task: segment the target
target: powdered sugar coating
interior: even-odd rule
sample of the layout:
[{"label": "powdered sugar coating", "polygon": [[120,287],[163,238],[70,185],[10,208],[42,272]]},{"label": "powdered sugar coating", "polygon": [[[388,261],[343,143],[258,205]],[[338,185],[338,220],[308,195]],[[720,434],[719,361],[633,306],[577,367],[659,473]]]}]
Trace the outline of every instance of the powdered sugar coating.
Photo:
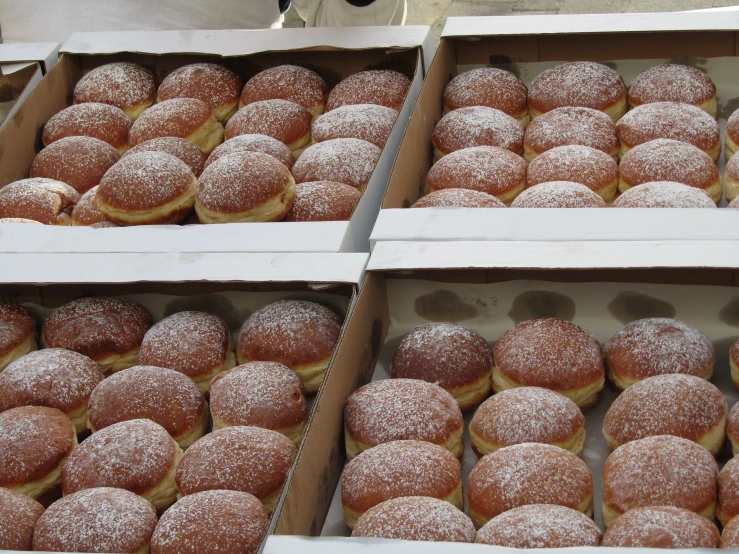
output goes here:
[{"label": "powdered sugar coating", "polygon": [[608,115],[600,111],[584,107],[561,107],[548,112],[533,120],[527,128],[524,140],[525,148],[537,154],[541,154],[553,148],[568,145],[576,145],[589,146],[613,156],[617,151],[619,144],[615,125]]},{"label": "powdered sugar coating", "polygon": [[380,148],[364,140],[352,138],[339,138],[325,141],[311,146],[301,154],[292,169],[296,183],[319,181],[334,181],[358,188],[363,189],[368,183],[382,152]]},{"label": "powdered sugar coating", "polygon": [[527,110],[527,88],[517,76],[510,72],[502,69],[485,67],[475,69],[461,73],[452,79],[444,89],[443,98],[443,104],[446,111],[452,111],[463,107],[474,106],[486,106],[500,110],[513,117],[518,117]]},{"label": "powdered sugar coating", "polygon": [[726,125],[726,132],[727,138],[731,138],[735,143],[739,144],[739,110],[735,110],[728,119]]},{"label": "powdered sugar coating", "polygon": [[283,221],[348,221],[351,217],[363,194],[355,188],[341,183],[329,181],[304,182],[296,185],[296,195],[292,206]]},{"label": "powdered sugar coating", "polygon": [[289,169],[292,169],[295,162],[295,157],[287,146],[278,140],[266,135],[260,134],[244,134],[233,137],[215,148],[208,157],[204,167],[207,167],[219,159],[230,154],[247,151],[258,152],[270,155],[274,157]]},{"label": "powdered sugar coating", "polygon": [[611,156],[600,150],[587,146],[573,144],[553,148],[539,155],[530,162],[526,176],[527,188],[543,183],[557,181],[566,181],[580,183],[597,192],[611,185],[618,180],[618,165]]},{"label": "powdered sugar coating", "polygon": [[210,106],[202,100],[191,98],[173,98],[156,104],[146,110],[139,116],[130,129],[130,145],[134,146],[158,137],[171,136],[182,138],[186,138],[205,125],[214,117]]},{"label": "powdered sugar coating", "polygon": [[286,64],[267,69],[258,73],[247,82],[241,94],[241,106],[255,102],[270,99],[281,99],[294,102],[308,109],[313,109],[323,105],[327,92],[327,86],[324,80],[315,72],[299,66]]},{"label": "powdered sugar coating", "polygon": [[729,208],[739,208],[739,198],[736,198],[730,202],[727,206]]},{"label": "powdered sugar coating", "polygon": [[229,140],[237,136],[247,134],[260,134],[269,136],[286,144],[290,145],[299,141],[310,134],[312,115],[306,108],[294,102],[278,99],[273,99],[251,103],[238,110],[229,120],[225,128],[225,139]]},{"label": "powdered sugar coating", "polygon": [[[734,442],[739,442],[739,403],[736,403],[731,409],[728,414],[726,428],[727,435],[730,440]],[[731,346],[730,355],[732,360],[739,358],[739,340]]]},{"label": "powdered sugar coating", "polygon": [[48,225],[69,225],[70,213],[81,196],[74,188],[60,181],[37,177],[14,182],[0,188],[0,218],[19,218],[30,219]]},{"label": "powdered sugar coating", "polygon": [[723,527],[723,531],[721,539],[721,548],[735,548],[739,547],[739,518],[733,518],[727,525]]},{"label": "powdered sugar coating", "polygon": [[618,518],[606,531],[601,546],[614,547],[664,548],[671,549],[704,548],[719,548],[720,536],[715,524],[689,510],[668,506],[654,506],[656,507],[635,508]]},{"label": "powdered sugar coating", "polygon": [[11,352],[26,342],[35,332],[35,320],[33,316],[27,309],[20,305],[6,302],[0,302],[0,356],[4,356]]},{"label": "powdered sugar coating", "polygon": [[367,70],[352,75],[342,80],[329,94],[326,102],[325,111],[328,112],[345,105],[366,104],[377,104],[399,110],[403,103],[411,83],[408,77],[396,71],[390,70]]},{"label": "powdered sugar coating", "polygon": [[489,194],[473,190],[458,188],[449,188],[431,192],[415,202],[410,208],[446,207],[477,208],[505,208],[506,206],[501,200]]},{"label": "powdered sugar coating", "polygon": [[391,132],[398,115],[396,111],[391,108],[372,104],[354,104],[340,107],[320,116],[314,120],[311,131],[313,142],[317,143],[336,138],[355,138],[365,140],[381,148],[383,147]]},{"label": "powdered sugar coating", "polygon": [[716,86],[708,75],[702,71],[694,67],[682,64],[673,64],[669,63],[653,67],[639,74],[632,82],[629,88],[628,97],[629,103],[633,106],[655,102],[682,102],[697,105],[703,104],[716,96]]},{"label": "powdered sugar coating", "polygon": [[121,109],[125,109],[153,102],[156,92],[156,87],[153,73],[148,69],[138,64],[127,62],[116,62],[97,67],[85,74],[76,85],[74,91],[74,104],[96,102],[113,105]]},{"label": "powdered sugar coating", "polygon": [[725,171],[725,180],[730,181],[739,182],[739,157],[734,161],[732,163],[733,156],[726,162]]},{"label": "powdered sugar coating", "polygon": [[50,118],[44,127],[42,138],[43,144],[47,146],[60,139],[71,136],[87,136],[100,139],[120,151],[128,146],[129,138],[129,131],[132,125],[131,119],[119,108],[104,103],[89,102],[68,107]]},{"label": "powdered sugar coating", "polygon": [[701,189],[680,183],[665,181],[640,184],[629,189],[615,200],[613,207],[620,208],[716,208],[715,204],[707,192]]},{"label": "powdered sugar coating", "polygon": [[731,458],[724,466],[721,470],[718,477],[719,506],[717,509],[717,514],[721,522],[725,524],[739,514],[739,458]]},{"label": "powdered sugar coating", "polygon": [[181,138],[168,136],[155,138],[142,143],[127,151],[124,157],[141,152],[150,151],[167,153],[179,159],[188,165],[195,176],[199,177],[205,165],[206,157],[197,145],[187,140]]},{"label": "powdered sugar coating", "polygon": [[606,208],[606,203],[599,195],[583,184],[564,181],[555,181],[538,184],[525,190],[512,202],[511,207],[516,208]]},{"label": "powdered sugar coating", "polygon": [[157,92],[158,101],[164,101],[176,98],[194,98],[205,102],[213,109],[237,103],[244,83],[242,79],[234,72],[223,66],[210,63],[196,63],[181,67],[168,74],[161,83]]},{"label": "powdered sugar coating", "polygon": [[96,196],[98,187],[96,186],[84,193],[73,209],[72,214],[73,224],[80,226],[89,226],[98,223],[108,222],[112,223],[98,208]]},{"label": "powdered sugar coating", "polygon": [[0,218],[0,223],[9,224],[9,223],[16,224],[41,224],[40,222],[29,219],[21,218]]},{"label": "powdered sugar coating", "polygon": [[4,488],[0,488],[0,550],[17,550],[30,551],[32,547],[32,537],[35,523],[44,512],[43,506],[26,495]]},{"label": "powdered sugar coating", "polygon": [[432,142],[435,148],[442,153],[446,154],[465,148],[476,146],[494,146],[509,150],[515,154],[519,154],[523,151],[524,129],[517,120],[500,110],[483,106],[473,106],[458,109],[448,113],[437,123],[432,135]]}]

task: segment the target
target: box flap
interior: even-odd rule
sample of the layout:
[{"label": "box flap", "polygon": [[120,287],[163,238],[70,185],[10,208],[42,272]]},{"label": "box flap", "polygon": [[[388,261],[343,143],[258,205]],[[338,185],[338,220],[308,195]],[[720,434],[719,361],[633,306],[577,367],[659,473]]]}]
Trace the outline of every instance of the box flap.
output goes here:
[{"label": "box flap", "polygon": [[41,43],[10,43],[0,44],[0,64],[14,62],[37,62],[41,64],[42,70],[46,73],[56,63],[60,46],[57,42],[43,42]]},{"label": "box flap", "polygon": [[40,82],[43,76],[40,62],[21,62],[15,63],[0,64],[0,130],[6,126],[23,104],[25,100]]}]

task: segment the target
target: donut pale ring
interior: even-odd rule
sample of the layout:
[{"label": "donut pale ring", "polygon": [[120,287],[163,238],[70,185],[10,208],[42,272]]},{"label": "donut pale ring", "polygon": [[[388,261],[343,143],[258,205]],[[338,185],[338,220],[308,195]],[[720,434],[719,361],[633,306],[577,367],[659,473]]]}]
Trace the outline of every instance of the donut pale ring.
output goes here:
[{"label": "donut pale ring", "polygon": [[455,323],[431,323],[415,328],[404,337],[394,354],[390,367],[390,373],[393,378],[418,379],[439,385],[453,396],[462,411],[469,411],[475,407],[490,394],[493,362],[491,348],[483,337],[471,329]]},{"label": "donut pale ring", "polygon": [[230,139],[220,145],[208,156],[205,167],[207,167],[222,157],[230,154],[247,151],[263,153],[273,156],[290,170],[293,166],[295,162],[295,157],[287,146],[278,140],[266,135],[258,134],[243,134]]},{"label": "donut pale ring", "polygon": [[614,159],[604,152],[588,146],[576,145],[567,145],[553,148],[534,158],[528,166],[526,178],[526,187],[529,188],[542,183],[558,181],[565,181],[583,184],[596,193],[607,203],[612,203],[618,191],[618,183],[619,177],[618,166]]},{"label": "donut pale ring", "polygon": [[323,113],[327,90],[327,86],[324,80],[315,72],[299,66],[291,65],[281,65],[260,72],[250,79],[244,87],[241,96],[239,107],[264,100],[277,99],[292,101],[306,108],[314,118]]},{"label": "donut pale ring", "polygon": [[629,106],[633,108],[643,104],[658,102],[681,102],[696,105],[713,117],[717,117],[716,87],[711,78],[702,71],[694,67],[681,64],[663,64],[652,68],[639,74],[632,82],[629,88],[628,97]]},{"label": "donut pale ring", "polygon": [[352,537],[368,537],[417,541],[452,542],[473,543],[475,538],[475,528],[469,517],[449,502],[425,496],[410,496],[391,499],[370,508],[358,521],[352,532]]},{"label": "donut pale ring", "polygon": [[325,111],[328,112],[345,105],[368,104],[375,104],[388,107],[400,112],[411,82],[408,77],[396,71],[390,70],[369,70],[356,73],[342,80],[329,94],[326,102]]},{"label": "donut pale ring", "polygon": [[715,524],[688,510],[670,506],[654,506],[656,507],[636,508],[630,510],[611,525],[603,537],[601,546],[612,547],[680,549],[695,548],[719,548],[720,536]]},{"label": "donut pale ring", "polygon": [[146,366],[135,366],[119,372],[107,378],[95,388],[89,400],[87,415],[87,425],[94,433],[119,422],[140,419],[149,419],[162,426],[175,440],[181,448],[185,449],[206,432],[208,421],[208,407],[202,393],[192,379],[177,371],[158,367]]},{"label": "donut pale ring", "polygon": [[304,182],[297,185],[295,199],[291,208],[282,221],[349,221],[362,196],[361,192],[355,188],[341,183],[329,181]]},{"label": "donut pale ring", "polygon": [[717,497],[716,491],[717,465],[712,455],[704,448],[689,440],[669,435],[659,435],[632,441],[616,449],[606,460],[603,471],[603,504],[602,511],[604,523],[606,527],[628,510],[639,507],[658,506],[673,506],[690,510],[709,520],[713,520]]},{"label": "donut pale ring", "polygon": [[563,548],[599,546],[602,534],[592,519],[580,512],[571,508],[550,504],[531,504],[518,507],[496,516],[477,532],[476,543],[515,548]]},{"label": "donut pale ring", "polygon": [[[739,196],[739,158],[732,162],[731,159],[726,163],[725,172],[725,191],[727,200],[730,202]],[[727,145],[728,143],[728,132],[727,134]]]},{"label": "donut pale ring", "polygon": [[669,374],[681,374],[694,375],[710,381],[716,359],[714,347],[710,340],[693,326],[678,320],[667,318],[646,318],[629,323],[616,333],[604,346],[605,359],[610,380],[622,391],[637,382],[651,376]]},{"label": "donut pale ring", "polygon": [[435,191],[425,195],[414,203],[411,208],[449,207],[470,208],[505,208],[506,206],[503,202],[496,197],[479,191],[459,188],[448,188]]},{"label": "donut pale ring", "polygon": [[75,205],[80,199],[79,193],[72,187],[60,181],[39,177],[17,181],[0,188],[0,217],[29,219],[47,225],[58,225],[67,226],[72,224],[70,215]]},{"label": "donut pale ring", "polygon": [[226,126],[225,135],[226,140],[245,134],[260,134],[269,136],[287,145],[293,154],[297,158],[306,147],[310,145],[311,137],[310,131],[312,119],[311,113],[301,105],[285,100],[276,99],[272,100],[265,100],[249,104],[242,108],[231,118]]},{"label": "donut pale ring", "polygon": [[432,166],[425,180],[425,193],[451,188],[461,188],[474,190],[494,196],[506,204],[509,205],[524,188],[526,183],[526,162],[518,155],[508,150],[492,146],[478,146],[455,151],[445,156]]},{"label": "donut pale ring", "polygon": [[0,412],[0,486],[28,496],[33,499],[38,499],[48,492],[57,488],[61,479],[61,469],[77,445],[77,439],[74,426],[63,412],[55,408],[32,406],[23,406]]},{"label": "donut pale ring", "polygon": [[614,201],[613,207],[618,208],[716,208],[716,204],[708,193],[701,189],[680,183],[665,181],[641,184],[628,190]]},{"label": "donut pale ring", "polygon": [[415,379],[389,379],[372,382],[360,388],[347,399],[344,408],[344,427],[347,458],[351,460],[364,451],[377,445],[397,440],[421,440],[442,446],[460,459],[464,450],[463,421],[461,410],[452,396],[438,385]]},{"label": "donut pale ring", "polygon": [[726,150],[725,155],[727,162],[739,148],[739,110],[737,110],[728,118],[726,126]]},{"label": "donut pale ring", "polygon": [[603,424],[603,434],[611,450],[628,442],[655,435],[674,435],[693,441],[705,448],[715,456],[720,452],[724,444],[726,420],[728,409],[727,403],[722,393],[708,381],[692,375],[669,374],[650,377],[634,384],[617,397],[607,411]]},{"label": "donut pale ring", "polygon": [[339,138],[355,138],[365,140],[380,148],[384,147],[397,118],[398,113],[391,108],[370,104],[360,104],[343,106],[318,117],[313,123],[311,131],[313,143]]},{"label": "donut pale ring", "polygon": [[503,448],[481,458],[469,475],[467,486],[468,513],[478,529],[500,514],[519,506],[531,504],[556,504],[577,510],[592,518],[594,486],[593,476],[586,464],[574,454],[556,446],[531,443],[524,443]]},{"label": "donut pale ring", "polygon": [[333,139],[312,145],[303,152],[293,167],[292,172],[297,183],[320,181],[332,181],[342,183],[353,187],[364,193],[382,152],[380,148],[366,141],[360,139],[347,138],[343,139]]},{"label": "donut pale ring", "polygon": [[263,506],[254,496],[244,492],[220,490],[212,490],[189,495],[182,498],[163,515],[152,536],[151,545],[151,554],[200,554],[204,552],[238,552],[244,554],[256,554],[269,527],[269,519]]},{"label": "donut pale ring", "polygon": [[716,515],[723,526],[727,525],[729,521],[739,514],[739,459],[733,458],[724,465],[719,473],[718,478],[718,492],[719,496],[716,508]]},{"label": "donut pale ring", "polygon": [[81,194],[98,185],[103,176],[120,158],[118,152],[109,144],[96,138],[83,136],[63,137],[42,150],[35,158],[30,170],[30,177],[43,177],[63,182],[71,186]]},{"label": "donut pale ring", "polygon": [[119,225],[111,221],[99,210],[96,197],[98,188],[97,186],[83,194],[72,210],[71,218],[73,226],[89,226],[101,223],[109,223],[114,227]]},{"label": "donut pale ring", "polygon": [[[739,451],[739,408],[739,404],[735,404],[729,412],[727,417],[726,430],[727,435],[732,447],[732,452],[735,456]],[[730,355],[733,356],[737,356],[739,347],[739,340],[732,348]]]},{"label": "donut pale ring", "polygon": [[95,102],[111,105],[122,109],[134,122],[142,112],[153,104],[156,96],[156,87],[153,73],[148,69],[138,64],[127,62],[116,62],[97,67],[85,74],[75,86],[73,95],[75,104]]},{"label": "donut pale ring", "polygon": [[48,146],[54,142],[66,137],[77,136],[86,136],[99,139],[113,146],[122,155],[129,147],[129,132],[133,123],[127,114],[117,107],[101,103],[91,102],[89,103],[79,104],[66,108],[50,118],[44,127],[42,138],[43,146]]},{"label": "donut pale ring", "polygon": [[527,102],[527,89],[523,82],[514,74],[502,69],[485,67],[475,69],[461,73],[455,77],[446,85],[443,95],[443,109],[445,113],[464,107],[477,106],[485,106],[500,110],[514,118],[525,128],[529,122],[529,116]]},{"label": "donut pale ring", "polygon": [[524,443],[538,443],[549,444],[563,448],[577,455],[582,453],[585,441],[585,418],[576,404],[564,395],[538,387],[519,387],[502,391],[485,401],[476,411],[469,425],[470,438],[473,451],[479,458],[507,446]]},{"label": "donut pale ring", "polygon": [[627,89],[621,77],[616,71],[605,65],[593,62],[571,62],[559,65],[544,71],[533,80],[529,88],[528,95],[529,112],[532,119],[557,108],[568,106],[591,108],[606,113],[615,123],[627,112]]},{"label": "donut pale ring", "polygon": [[0,372],[4,370],[7,365],[15,360],[36,349],[37,345],[35,335],[36,324],[33,315],[23,306],[6,302],[0,302]]},{"label": "donut pale ring", "polygon": [[733,518],[727,525],[723,527],[723,531],[721,539],[721,548],[735,548],[739,547],[739,518]]},{"label": "donut pale ring", "polygon": [[31,551],[34,526],[39,517],[45,512],[41,504],[23,494],[4,488],[0,488],[0,550],[14,550]]},{"label": "donut pale ring", "polygon": [[553,181],[539,184],[525,190],[512,202],[511,207],[518,208],[604,208],[608,206],[601,196],[586,186],[579,183],[563,181]]},{"label": "donut pale ring", "polygon": [[160,137],[149,140],[131,148],[125,155],[125,157],[132,155],[136,153],[149,151],[166,153],[176,157],[188,165],[195,176],[199,177],[203,170],[206,162],[206,157],[197,145],[179,137]]}]

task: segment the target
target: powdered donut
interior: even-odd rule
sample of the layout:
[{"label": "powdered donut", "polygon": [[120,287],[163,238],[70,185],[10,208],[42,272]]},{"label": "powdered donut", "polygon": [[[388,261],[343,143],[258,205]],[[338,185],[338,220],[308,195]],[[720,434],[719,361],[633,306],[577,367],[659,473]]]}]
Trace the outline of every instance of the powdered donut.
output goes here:
[{"label": "powdered donut", "polygon": [[89,226],[102,223],[111,223],[114,227],[119,225],[112,222],[99,210],[96,197],[98,188],[97,186],[83,194],[72,210],[71,218],[73,226]]},{"label": "powdered donut", "polygon": [[636,508],[630,510],[612,524],[604,536],[601,546],[613,547],[683,549],[690,548],[718,548],[720,543],[720,535],[715,525],[706,519],[688,510],[670,506],[654,506],[656,507]]},{"label": "powdered donut", "polygon": [[525,127],[529,122],[529,118],[527,102],[527,88],[519,78],[511,72],[501,69],[485,67],[475,69],[461,73],[452,79],[444,89],[443,98],[444,113],[465,107],[474,106],[486,106],[500,110],[518,120],[521,125]]},{"label": "powdered donut", "polygon": [[618,208],[715,208],[716,204],[706,191],[680,183],[662,181],[642,184],[628,190],[614,201],[613,207]]},{"label": "powdered donut", "polygon": [[721,539],[721,548],[735,548],[739,547],[739,518],[734,518],[724,527]]},{"label": "powdered donut", "polygon": [[85,74],[75,86],[73,95],[75,104],[94,102],[112,105],[121,109],[129,116],[131,120],[135,120],[142,112],[153,104],[156,96],[156,87],[153,73],[148,69],[138,64],[127,62],[116,62],[97,67]]},{"label": "powdered donut", "polygon": [[[739,407],[737,407],[739,404],[735,404],[729,412],[726,425],[726,433],[732,447],[732,452],[735,456],[739,451]],[[739,341],[732,346],[730,353],[730,356],[736,356],[739,349]]]},{"label": "powdered donut", "polygon": [[605,208],[606,204],[603,198],[586,186],[578,183],[563,181],[556,181],[539,184],[525,190],[512,202],[511,207],[518,208]]},{"label": "powdered donut", "polygon": [[654,67],[639,74],[632,82],[629,88],[628,96],[629,106],[633,108],[643,104],[658,102],[681,102],[696,105],[713,117],[717,117],[716,88],[711,78],[702,71],[692,66],[669,63]]},{"label": "powdered donut", "polygon": [[369,70],[354,74],[342,80],[330,93],[326,101],[325,111],[328,112],[345,105],[368,104],[375,104],[392,108],[396,111],[400,111],[411,83],[410,79],[401,73],[391,70]]},{"label": "powdered donut", "polygon": [[736,198],[730,202],[727,206],[727,208],[739,208],[739,200],[737,200]]},{"label": "powdered donut", "polygon": [[32,541],[34,526],[39,517],[45,512],[42,505],[27,496],[5,488],[0,488],[0,549],[30,551],[32,547]]},{"label": "powdered donut", "polygon": [[739,459],[733,458],[724,465],[719,473],[718,478],[718,487],[719,499],[716,508],[716,516],[724,527],[729,523],[729,521],[739,514]]},{"label": "powdered donut", "polygon": [[33,315],[23,306],[6,302],[0,302],[0,372],[4,370],[7,365],[37,348],[35,333],[36,324]]},{"label": "powdered donut", "polygon": [[0,223],[7,224],[42,224],[40,222],[28,219],[22,218],[0,218]]},{"label": "powdered donut", "polygon": [[363,194],[358,189],[341,183],[329,181],[304,182],[296,185],[296,195],[292,206],[282,221],[349,221]]},{"label": "powdered donut", "polygon": [[727,162],[739,148],[739,110],[737,110],[728,118],[726,126],[726,150],[725,155]]},{"label": "powdered donut", "polygon": [[121,154],[129,149],[129,130],[132,126],[132,122],[127,114],[117,107],[101,103],[92,102],[70,106],[50,118],[44,127],[42,138],[43,146],[48,146],[54,142],[66,137],[77,136],[86,136],[96,138],[109,144]]},{"label": "powdered donut", "polygon": [[310,144],[311,136],[310,132],[312,117],[311,113],[304,107],[294,102],[278,99],[261,101],[248,104],[242,108],[231,118],[226,126],[225,135],[226,141],[243,134],[260,134],[269,136],[278,140],[287,145],[295,157],[299,156],[306,147]]},{"label": "powdered donut", "polygon": [[208,156],[205,167],[207,167],[222,157],[230,154],[247,151],[263,153],[273,156],[290,170],[293,166],[295,162],[295,157],[287,146],[278,140],[266,135],[256,134],[243,134],[230,139],[220,145]]},{"label": "powdered donut", "polygon": [[503,202],[494,196],[479,191],[459,188],[449,188],[432,192],[424,196],[415,202],[410,208],[450,207],[471,208],[505,208],[506,206]]},{"label": "powdered donut", "polygon": [[[739,158],[732,162],[730,158],[726,164],[725,171],[725,191],[727,200],[730,202],[739,196]],[[728,151],[728,132],[727,134],[727,153]]]},{"label": "powdered donut", "polygon": [[152,139],[142,143],[130,149],[125,155],[125,157],[141,152],[149,151],[166,153],[176,157],[188,165],[195,176],[199,177],[203,170],[205,165],[206,157],[197,145],[190,141],[181,138],[165,136]]},{"label": "powdered donut", "polygon": [[75,205],[80,199],[79,193],[72,187],[60,181],[40,177],[17,181],[0,188],[0,217],[29,219],[47,225],[71,225],[71,219],[70,215]]},{"label": "powdered donut", "polygon": [[383,147],[391,132],[398,114],[395,110],[382,106],[366,104],[343,106],[319,117],[312,123],[312,142],[316,143],[337,138],[355,138],[365,140],[381,148]]},{"label": "powdered donut", "polygon": [[294,102],[309,110],[314,118],[323,113],[327,90],[327,86],[324,80],[315,72],[299,66],[291,65],[281,65],[260,72],[250,79],[244,87],[241,96],[239,107],[264,100],[281,99]]},{"label": "powdered donut", "polygon": [[364,192],[380,157],[381,149],[365,140],[350,138],[343,138],[330,140],[315,144],[306,149],[300,156],[292,169],[296,183],[319,181],[332,181],[342,183],[357,188],[360,192]]}]

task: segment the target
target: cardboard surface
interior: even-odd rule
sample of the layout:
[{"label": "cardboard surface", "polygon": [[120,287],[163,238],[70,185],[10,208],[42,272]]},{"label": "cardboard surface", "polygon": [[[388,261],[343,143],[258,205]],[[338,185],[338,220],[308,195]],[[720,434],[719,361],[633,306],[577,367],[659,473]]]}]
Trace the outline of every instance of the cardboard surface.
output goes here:
[{"label": "cardboard surface", "polygon": [[44,73],[48,72],[57,62],[60,45],[55,42],[43,42],[39,43],[6,43],[0,44],[0,64],[4,63],[25,62],[39,62]]},{"label": "cardboard surface", "polygon": [[42,70],[40,64],[36,62],[12,62],[10,63],[0,63],[0,131],[4,128],[20,107],[23,102],[39,83],[42,77]]}]

